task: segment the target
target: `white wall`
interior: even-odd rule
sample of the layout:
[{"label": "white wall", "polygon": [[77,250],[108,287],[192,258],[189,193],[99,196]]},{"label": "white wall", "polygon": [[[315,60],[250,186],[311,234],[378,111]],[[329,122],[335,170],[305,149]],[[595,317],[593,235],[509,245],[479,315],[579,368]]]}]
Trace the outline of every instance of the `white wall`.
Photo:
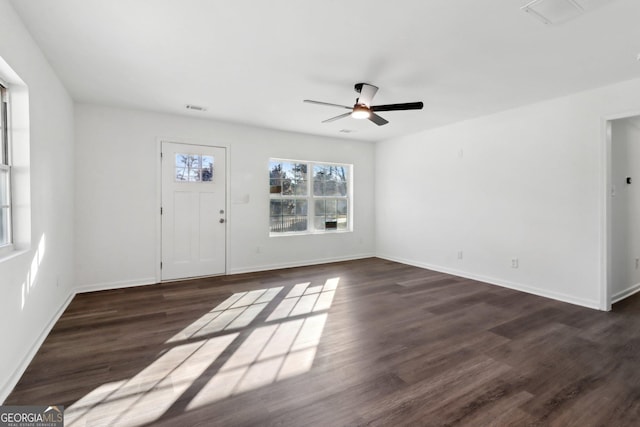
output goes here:
[{"label": "white wall", "polygon": [[[611,172],[612,184],[615,189],[611,205],[612,227],[611,262],[611,291],[613,300],[617,301],[637,291],[640,287],[640,269],[636,264],[636,258],[640,258],[640,118],[612,120]],[[627,176],[632,178],[631,185],[626,182]]]},{"label": "white wall", "polygon": [[[640,79],[536,104],[376,144],[376,226],[377,252],[379,256],[470,277],[586,306],[605,309],[607,305],[602,290],[605,282],[604,251],[605,178],[604,117],[640,110]],[[511,268],[512,258],[519,258],[519,269]],[[458,251],[463,251],[463,259],[458,259]]]},{"label": "white wall", "polygon": [[[30,133],[30,147],[15,147],[17,151],[30,153],[30,165],[21,164],[18,172],[21,185],[30,180],[30,197],[24,198],[24,191],[20,190],[15,199],[19,201],[15,207],[16,215],[30,215],[30,218],[19,218],[19,224],[30,224],[27,242],[20,242],[18,255],[0,260],[0,339],[2,343],[0,353],[0,402],[4,400],[15,384],[62,309],[68,301],[73,289],[73,190],[74,166],[73,143],[73,103],[40,51],[7,1],[0,0],[0,27],[3,35],[0,39],[0,56],[29,88],[29,129],[19,129],[22,139],[13,142],[24,144],[24,133]],[[20,238],[26,234],[21,229]]]},{"label": "white wall", "polygon": [[[178,116],[88,105],[76,105],[76,249],[76,284],[84,290],[156,282],[158,261],[157,252],[159,243],[158,228],[159,215],[158,138],[165,138],[178,142],[188,142],[227,146],[230,159],[230,209],[228,217],[228,273],[233,273],[374,255],[374,191],[373,186],[374,144],[368,143],[308,136]],[[269,196],[268,191],[268,161],[270,157],[354,163],[354,184],[355,228],[353,233],[280,237],[268,237]]]}]

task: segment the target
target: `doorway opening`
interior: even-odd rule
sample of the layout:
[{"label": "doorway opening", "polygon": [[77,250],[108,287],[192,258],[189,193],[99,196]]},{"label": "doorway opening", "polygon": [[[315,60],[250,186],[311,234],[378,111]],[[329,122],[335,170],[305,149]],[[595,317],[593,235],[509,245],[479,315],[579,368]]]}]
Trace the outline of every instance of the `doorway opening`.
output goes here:
[{"label": "doorway opening", "polygon": [[640,115],[629,115],[621,117],[611,118],[606,121],[606,189],[605,216],[606,220],[605,243],[605,282],[603,298],[603,310],[610,310],[612,305],[640,291]]}]

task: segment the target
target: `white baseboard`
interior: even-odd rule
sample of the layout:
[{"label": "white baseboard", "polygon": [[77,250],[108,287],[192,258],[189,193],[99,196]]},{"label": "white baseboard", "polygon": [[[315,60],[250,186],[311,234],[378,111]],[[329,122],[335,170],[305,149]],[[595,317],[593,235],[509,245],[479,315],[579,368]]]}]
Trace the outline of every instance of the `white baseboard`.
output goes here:
[{"label": "white baseboard", "polygon": [[[242,268],[231,269],[227,274],[239,274],[272,270],[322,264],[337,262],[354,260],[366,258],[375,257],[373,253],[362,254],[340,257],[334,257],[294,262],[271,264]],[[159,283],[155,277],[147,277],[138,279],[122,281],[91,284],[87,285],[83,285],[76,287],[76,293],[82,293],[118,289],[141,286],[153,285]],[[190,280],[198,278],[186,278],[182,280]]]},{"label": "white baseboard", "polygon": [[22,376],[35,356],[48,335],[71,302],[75,296],[75,292],[72,291],[64,302],[45,326],[27,353],[22,359],[22,362],[14,372],[12,376],[0,387],[0,402],[4,402],[15,387]]},{"label": "white baseboard", "polygon": [[584,299],[561,293],[547,290],[491,277],[476,274],[468,272],[412,260],[378,254],[377,257],[388,260],[444,273],[475,280],[503,287],[552,299],[597,310],[602,310],[598,301]]},{"label": "white baseboard", "polygon": [[640,291],[640,283],[638,283],[634,285],[625,290],[618,292],[612,296],[612,299],[611,303],[613,304],[622,300]]},{"label": "white baseboard", "polygon": [[239,274],[256,272],[273,270],[306,266],[323,264],[335,262],[349,261],[354,260],[375,257],[375,254],[371,253],[365,253],[367,254],[362,254],[340,257],[333,257],[321,259],[308,260],[293,262],[270,264],[262,265],[254,267],[238,268],[232,269],[226,274]]},{"label": "white baseboard", "polygon": [[149,277],[123,281],[111,282],[100,283],[85,285],[83,285],[76,287],[76,293],[83,293],[107,290],[119,289],[140,286],[152,285],[158,283],[155,277]]}]

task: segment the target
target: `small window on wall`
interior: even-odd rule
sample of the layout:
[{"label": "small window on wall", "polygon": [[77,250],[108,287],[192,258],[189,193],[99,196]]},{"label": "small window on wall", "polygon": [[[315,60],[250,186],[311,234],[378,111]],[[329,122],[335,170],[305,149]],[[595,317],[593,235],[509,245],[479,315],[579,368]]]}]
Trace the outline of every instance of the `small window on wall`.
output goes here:
[{"label": "small window on wall", "polygon": [[271,159],[269,166],[270,218],[270,231],[271,235],[347,231],[351,230],[350,218],[351,212],[350,202],[352,165]]},{"label": "small window on wall", "polygon": [[176,182],[212,182],[214,173],[214,161],[213,156],[192,154],[185,154],[179,153],[175,155],[175,178]]}]

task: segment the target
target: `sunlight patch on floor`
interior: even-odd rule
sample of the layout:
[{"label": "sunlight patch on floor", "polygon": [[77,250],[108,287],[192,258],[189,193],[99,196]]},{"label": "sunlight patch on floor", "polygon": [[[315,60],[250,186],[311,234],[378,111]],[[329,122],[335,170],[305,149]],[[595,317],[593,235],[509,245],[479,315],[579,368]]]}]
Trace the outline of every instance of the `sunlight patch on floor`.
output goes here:
[{"label": "sunlight patch on floor", "polygon": [[239,335],[235,333],[217,337],[207,340],[180,345],[169,350],[133,378],[103,385],[65,409],[65,426],[98,426],[125,425],[132,426],[144,424],[158,419],[207,368]]},{"label": "sunlight patch on floor", "polygon": [[[216,401],[308,372],[312,366],[340,278],[331,278],[320,286],[312,286],[308,283],[295,284],[276,307],[274,300],[285,287],[280,287],[236,293],[165,342],[170,347],[152,363],[132,378],[105,384],[92,391],[65,410],[65,422],[67,426],[139,426],[157,421],[181,399],[187,410],[198,408]],[[257,318],[268,306],[271,312]],[[225,353],[225,361],[215,362]],[[195,395],[188,403],[184,401]]]},{"label": "sunlight patch on floor", "polygon": [[249,336],[219,371],[190,403],[187,408],[191,410],[230,396],[251,390],[294,376],[308,372],[311,368],[327,317],[326,313],[309,316],[305,318],[285,321],[278,324],[269,325],[258,328]]},{"label": "sunlight patch on floor", "polygon": [[247,326],[255,319],[271,300],[276,297],[283,287],[275,287],[277,288],[262,289],[239,293],[235,293],[222,303],[167,341],[169,343],[203,336],[225,330],[239,329]]}]

